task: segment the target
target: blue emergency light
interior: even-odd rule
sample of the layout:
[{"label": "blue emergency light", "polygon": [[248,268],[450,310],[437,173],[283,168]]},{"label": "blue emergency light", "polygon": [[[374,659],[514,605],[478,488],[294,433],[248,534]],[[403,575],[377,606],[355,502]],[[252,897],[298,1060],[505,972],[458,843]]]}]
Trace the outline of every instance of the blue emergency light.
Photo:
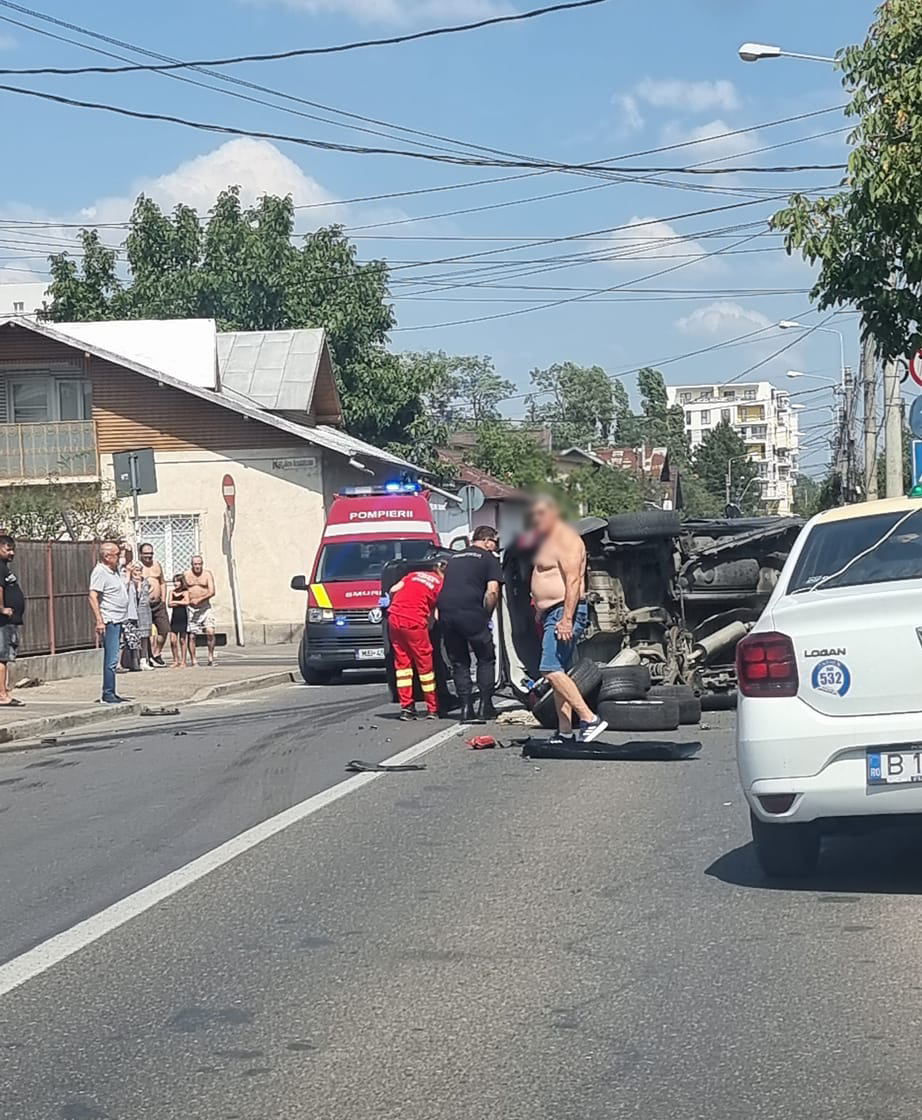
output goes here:
[{"label": "blue emergency light", "polygon": [[381,496],[397,494],[411,494],[420,493],[423,488],[419,481],[405,479],[401,480],[390,481],[382,485],[355,486],[345,487],[339,491],[339,496],[365,497],[372,496]]}]

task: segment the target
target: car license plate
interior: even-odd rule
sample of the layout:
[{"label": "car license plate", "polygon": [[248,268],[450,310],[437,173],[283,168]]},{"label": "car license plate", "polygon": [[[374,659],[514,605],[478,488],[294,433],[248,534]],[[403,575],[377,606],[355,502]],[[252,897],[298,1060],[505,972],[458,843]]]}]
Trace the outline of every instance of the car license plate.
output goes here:
[{"label": "car license plate", "polygon": [[913,744],[899,750],[867,751],[867,781],[869,785],[922,783],[922,744]]},{"label": "car license plate", "polygon": [[361,648],[357,650],[357,660],[384,660],[384,648]]}]

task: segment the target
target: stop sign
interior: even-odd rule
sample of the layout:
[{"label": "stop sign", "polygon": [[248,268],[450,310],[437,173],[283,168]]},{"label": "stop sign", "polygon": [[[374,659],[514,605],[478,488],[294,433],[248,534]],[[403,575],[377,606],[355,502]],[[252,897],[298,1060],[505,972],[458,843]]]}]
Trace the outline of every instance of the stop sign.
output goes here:
[{"label": "stop sign", "polygon": [[229,510],[233,510],[235,506],[236,490],[235,484],[231,475],[227,474],[223,477],[222,484],[222,491],[225,503]]}]

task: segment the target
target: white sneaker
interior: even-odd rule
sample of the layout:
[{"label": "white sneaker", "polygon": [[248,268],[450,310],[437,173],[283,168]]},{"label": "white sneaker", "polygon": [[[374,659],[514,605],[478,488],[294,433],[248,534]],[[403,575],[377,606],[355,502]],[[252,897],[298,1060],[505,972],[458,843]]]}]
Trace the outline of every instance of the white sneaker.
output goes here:
[{"label": "white sneaker", "polygon": [[582,721],[580,725],[579,743],[589,743],[593,741],[606,731],[608,727],[608,723],[597,715],[594,720],[590,722]]}]

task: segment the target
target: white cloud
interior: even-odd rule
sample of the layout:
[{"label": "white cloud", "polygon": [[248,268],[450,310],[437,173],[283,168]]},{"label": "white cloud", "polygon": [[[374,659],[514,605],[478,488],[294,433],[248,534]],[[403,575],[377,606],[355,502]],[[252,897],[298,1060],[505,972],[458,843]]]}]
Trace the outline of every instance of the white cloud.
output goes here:
[{"label": "white cloud", "polygon": [[8,50],[15,49],[18,45],[16,39],[4,34],[0,34],[0,50]]},{"label": "white cloud", "polygon": [[360,22],[406,26],[438,21],[458,22],[478,20],[512,12],[515,8],[501,0],[246,0],[250,3],[267,4],[274,3],[313,14],[330,12],[343,14]]},{"label": "white cloud", "polygon": [[668,144],[693,143],[693,147],[687,149],[687,163],[694,163],[730,159],[762,146],[758,134],[754,132],[740,133],[724,120],[716,119],[691,129],[684,129],[675,122],[665,125],[662,134],[663,141]]},{"label": "white cloud", "polygon": [[623,94],[613,97],[613,104],[617,106],[621,112],[620,131],[624,134],[635,133],[641,131],[645,123],[636,97],[630,94]]},{"label": "white cloud", "polygon": [[685,334],[702,337],[727,338],[742,334],[753,329],[767,328],[773,325],[773,321],[760,312],[731,301],[720,300],[697,309],[690,314],[676,321],[677,328]]},{"label": "white cloud", "polygon": [[633,91],[638,98],[653,107],[676,109],[688,112],[701,112],[716,109],[731,111],[739,108],[740,102],[734,85],[727,80],[707,81],[686,81],[675,79],[656,80],[648,78],[637,84]]},{"label": "white cloud", "polygon": [[[246,138],[229,140],[213,151],[183,163],[174,170],[156,178],[139,180],[133,186],[129,195],[104,198],[81,210],[78,219],[96,222],[119,222],[127,219],[138,194],[143,193],[168,210],[180,202],[191,206],[204,215],[212,206],[218,193],[229,185],[239,185],[242,205],[250,206],[263,194],[291,195],[296,206],[333,201],[333,196],[269,141]],[[336,207],[325,207],[317,213],[322,213],[324,222],[332,219]],[[318,224],[319,219],[309,221],[310,225]]]},{"label": "white cloud", "polygon": [[635,234],[626,229],[621,231],[612,239],[610,251],[612,261],[617,264],[620,257],[629,258],[630,267],[636,267],[636,261],[655,261],[662,260],[666,263],[689,264],[698,256],[703,256],[709,252],[700,242],[683,235],[667,222],[635,216],[626,224],[630,227],[637,227]]}]

